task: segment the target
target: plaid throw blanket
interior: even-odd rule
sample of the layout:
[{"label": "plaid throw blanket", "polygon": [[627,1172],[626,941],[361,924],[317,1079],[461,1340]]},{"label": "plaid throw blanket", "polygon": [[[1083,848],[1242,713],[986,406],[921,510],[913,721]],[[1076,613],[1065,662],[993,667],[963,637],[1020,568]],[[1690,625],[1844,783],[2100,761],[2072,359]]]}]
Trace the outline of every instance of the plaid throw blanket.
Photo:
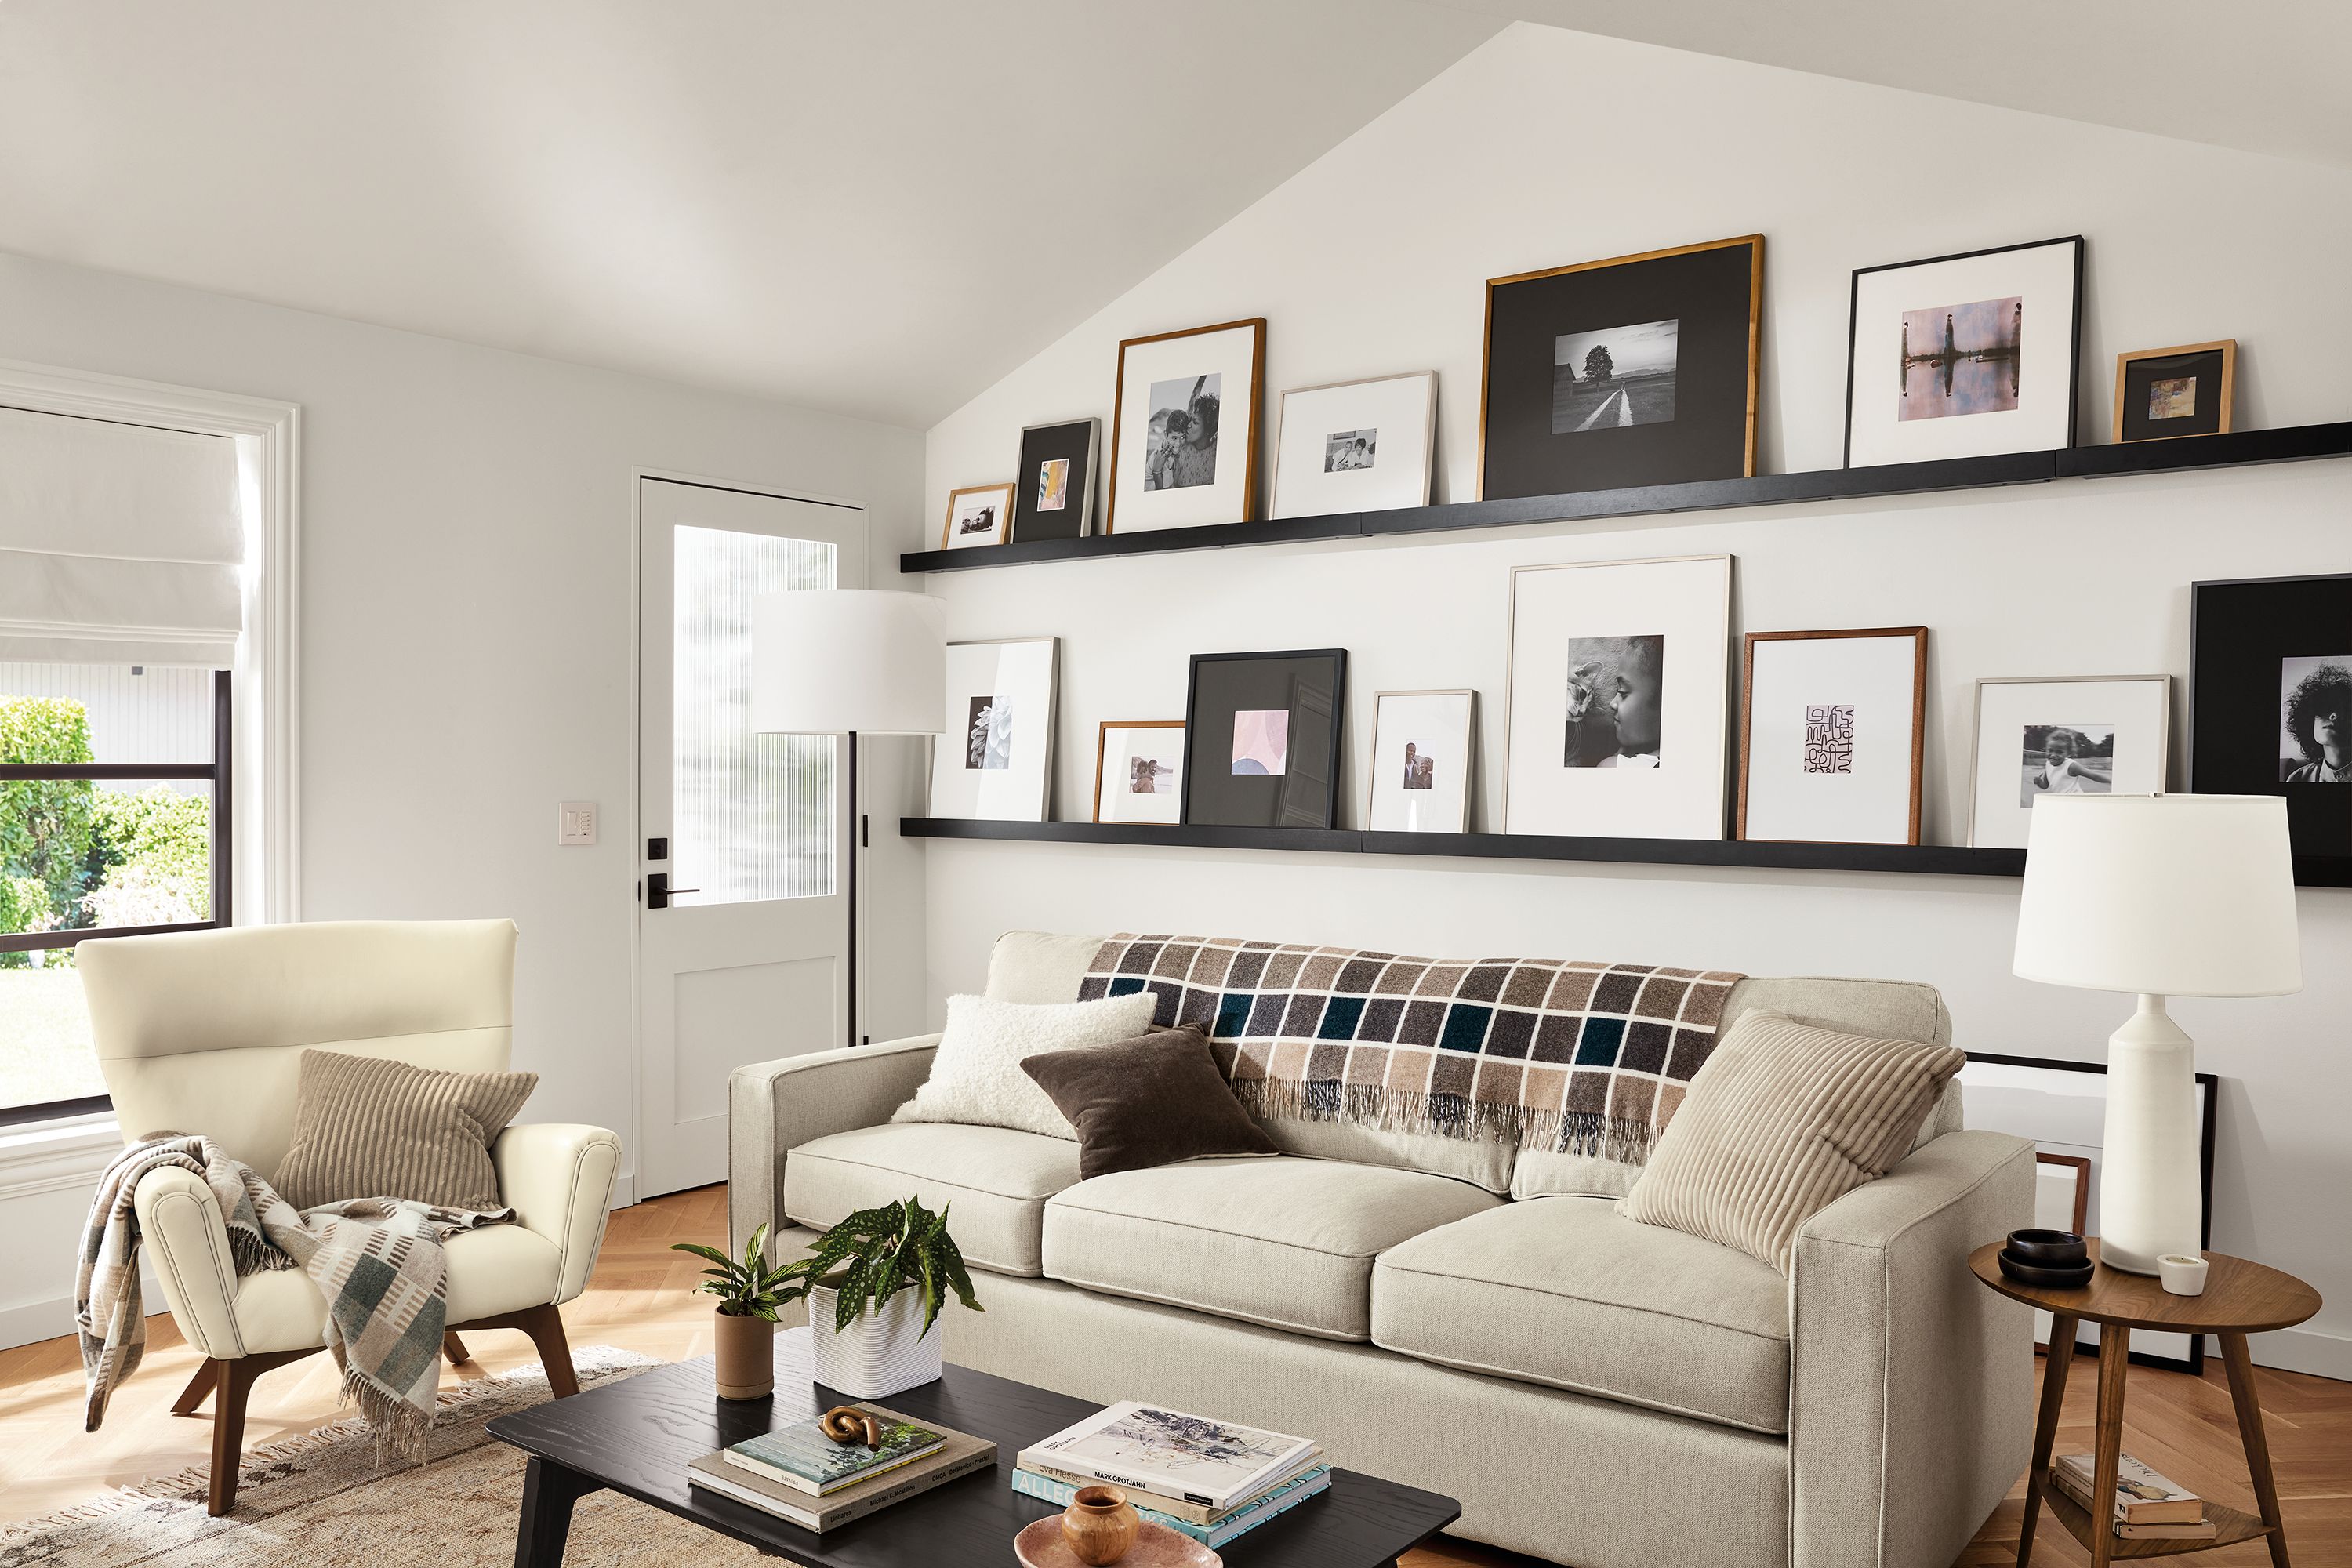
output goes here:
[{"label": "plaid throw blanket", "polygon": [[174,1166],[194,1172],[213,1191],[225,1220],[236,1275],[301,1267],[328,1302],[328,1343],[344,1373],[344,1398],[356,1402],[384,1444],[422,1463],[431,1427],[447,1308],[441,1242],[455,1232],[512,1219],[512,1209],[477,1213],[387,1198],[352,1199],[299,1212],[254,1171],[204,1137],[162,1131],[126,1149],[103,1173],[87,1225],[78,1275],[77,1322],[88,1383],[85,1430],[98,1430],[112,1390],[139,1365],[145,1342],[134,1192],[150,1171]]},{"label": "plaid throw blanket", "polygon": [[1522,1149],[1579,1153],[1642,1165],[1715,1045],[1725,1002],[1741,974],[1643,965],[1524,959],[1429,960],[1360,950],[1210,938],[1118,934],[1101,944],[1080,986],[1079,1000],[1150,990],[1159,1025],[1202,1024],[1243,1106],[1264,1120],[1343,1121],[1385,1130],[1510,1142]]}]

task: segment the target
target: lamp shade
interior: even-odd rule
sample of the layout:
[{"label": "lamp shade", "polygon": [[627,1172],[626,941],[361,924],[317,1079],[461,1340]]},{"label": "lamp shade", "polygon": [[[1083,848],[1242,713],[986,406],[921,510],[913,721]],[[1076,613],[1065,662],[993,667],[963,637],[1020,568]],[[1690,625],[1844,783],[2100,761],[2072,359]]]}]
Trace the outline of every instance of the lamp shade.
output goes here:
[{"label": "lamp shade", "polygon": [[2013,963],[2018,976],[2053,984],[2158,995],[2251,996],[2291,994],[2302,986],[2288,819],[2283,797],[2191,795],[2053,795],[2037,800],[2031,814],[2027,861]]},{"label": "lamp shade", "polygon": [[757,733],[842,734],[923,734],[941,732],[945,705],[945,604],[935,597],[917,594],[870,590],[806,590],[778,593],[754,606],[751,728]]}]

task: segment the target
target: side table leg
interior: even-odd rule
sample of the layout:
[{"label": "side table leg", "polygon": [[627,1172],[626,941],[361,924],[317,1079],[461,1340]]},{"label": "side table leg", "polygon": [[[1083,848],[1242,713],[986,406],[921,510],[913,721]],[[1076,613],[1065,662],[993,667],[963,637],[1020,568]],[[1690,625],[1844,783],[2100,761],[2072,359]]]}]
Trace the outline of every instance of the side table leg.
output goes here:
[{"label": "side table leg", "polygon": [[597,1481],[534,1455],[528,1461],[521,1501],[514,1561],[516,1568],[561,1568],[574,1503],[580,1497],[602,1489]]},{"label": "side table leg", "polygon": [[2042,1502],[2067,1377],[2074,1352],[2079,1319],[2059,1314],[2052,1323],[2016,1562],[2019,1568],[2027,1568]]},{"label": "side table leg", "polygon": [[2220,1337],[2245,1456],[2261,1517],[2272,1531],[2266,1539],[2273,1568],[2290,1568],[2283,1522],[2245,1333],[2224,1331]]},{"label": "side table leg", "polygon": [[[2093,1497],[2100,1499],[2113,1498],[2118,1472],[2130,1330],[2112,1323],[2101,1323],[2097,1420]],[[2092,1510],[2091,1568],[2108,1568],[2116,1542],[2111,1518],[2105,1510]]]}]

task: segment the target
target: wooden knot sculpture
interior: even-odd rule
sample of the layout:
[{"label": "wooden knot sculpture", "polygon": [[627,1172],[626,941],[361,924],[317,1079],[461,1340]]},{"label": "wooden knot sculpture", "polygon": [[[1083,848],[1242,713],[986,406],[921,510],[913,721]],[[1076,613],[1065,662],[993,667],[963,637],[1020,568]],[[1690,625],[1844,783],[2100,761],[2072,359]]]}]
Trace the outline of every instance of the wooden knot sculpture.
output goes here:
[{"label": "wooden knot sculpture", "polygon": [[882,1441],[883,1424],[871,1415],[848,1405],[829,1408],[818,1419],[819,1429],[831,1440],[839,1445],[860,1443],[870,1448],[878,1448]]}]

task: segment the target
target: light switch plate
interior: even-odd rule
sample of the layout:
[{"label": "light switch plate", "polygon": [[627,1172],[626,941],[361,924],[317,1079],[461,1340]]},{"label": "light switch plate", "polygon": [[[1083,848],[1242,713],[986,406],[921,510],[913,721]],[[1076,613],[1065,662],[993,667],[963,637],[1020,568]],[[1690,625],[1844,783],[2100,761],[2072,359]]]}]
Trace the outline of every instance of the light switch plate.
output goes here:
[{"label": "light switch plate", "polygon": [[584,801],[566,801],[560,804],[559,841],[560,846],[592,846],[597,843],[597,810],[595,803]]}]

